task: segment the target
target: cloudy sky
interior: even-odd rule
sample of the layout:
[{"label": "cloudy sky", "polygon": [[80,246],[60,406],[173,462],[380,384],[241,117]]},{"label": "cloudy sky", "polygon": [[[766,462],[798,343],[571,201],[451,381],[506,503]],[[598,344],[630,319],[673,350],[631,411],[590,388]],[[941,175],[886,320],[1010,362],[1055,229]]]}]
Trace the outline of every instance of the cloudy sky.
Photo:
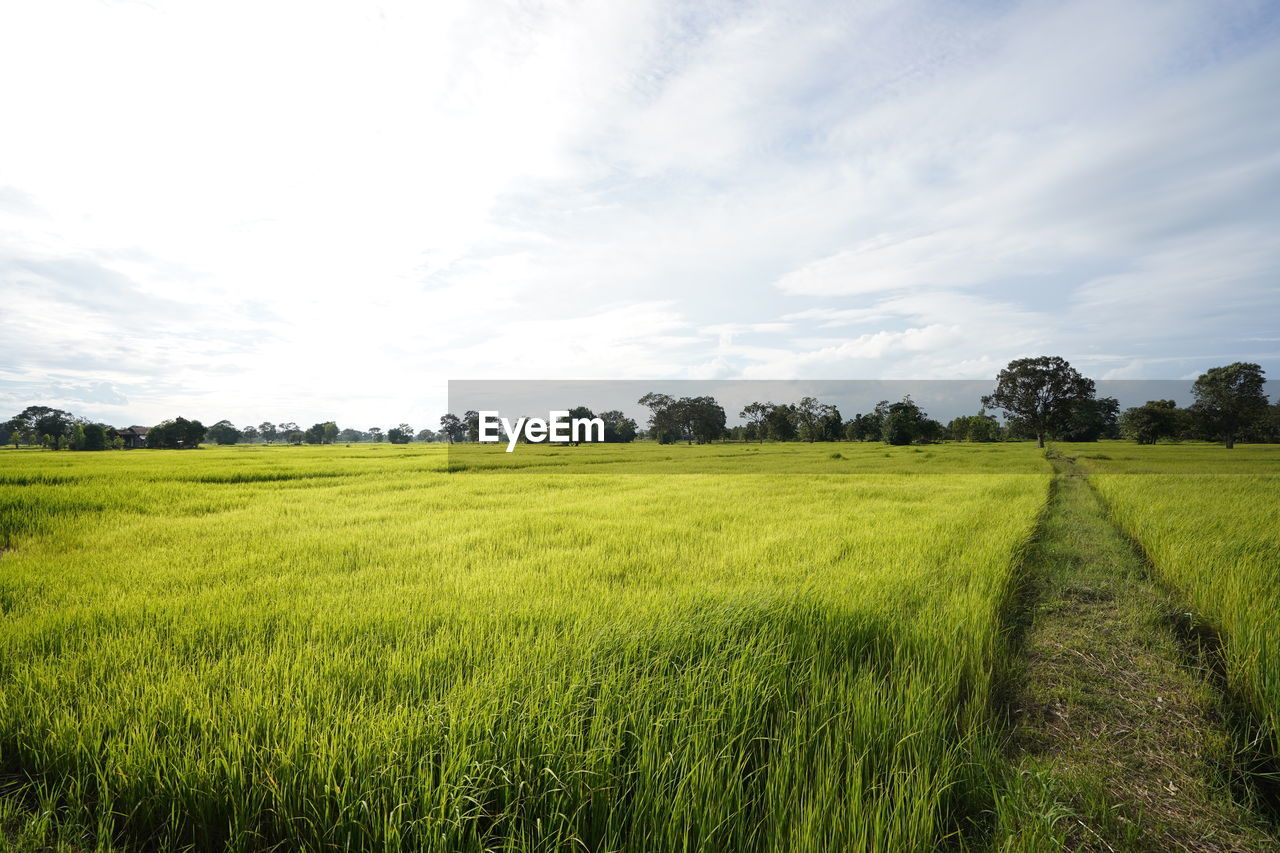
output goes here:
[{"label": "cloudy sky", "polygon": [[1280,376],[1280,8],[1273,2],[796,2],[366,3],[346,2],[27,2],[0,6],[0,409],[44,402],[115,423],[150,423],[179,414],[206,420],[435,426],[451,378],[980,378],[1021,355],[1061,354],[1096,378],[1182,378],[1229,360],[1253,360]]}]

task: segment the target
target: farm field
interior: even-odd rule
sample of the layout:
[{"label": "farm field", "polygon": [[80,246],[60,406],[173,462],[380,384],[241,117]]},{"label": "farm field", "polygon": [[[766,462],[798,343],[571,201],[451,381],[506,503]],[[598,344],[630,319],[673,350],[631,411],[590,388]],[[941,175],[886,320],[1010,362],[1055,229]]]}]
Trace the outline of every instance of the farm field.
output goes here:
[{"label": "farm field", "polygon": [[[1049,824],[1061,802],[1020,803],[999,715],[1016,569],[1049,502],[1054,466],[1031,444],[909,446],[825,444],[521,447],[515,452],[391,444],[82,453],[0,450],[0,835],[18,850],[811,850],[1055,849],[1012,823]],[[1114,443],[1053,446],[1076,462],[1122,530],[1140,541],[1175,598],[1222,636],[1231,689],[1247,700],[1271,738],[1276,730],[1276,485],[1280,447],[1154,446]]]},{"label": "farm field", "polygon": [[[541,470],[447,472],[441,446],[260,447],[91,454],[3,452],[3,527],[0,728],[7,820],[15,835],[76,849],[265,850],[286,843],[311,849],[932,850],[983,820],[999,748],[988,718],[1001,612],[1013,565],[1045,502],[1050,473],[1035,447],[899,449],[832,444],[787,447],[783,460],[814,472],[778,477],[768,444],[742,475],[547,473]],[[633,456],[676,455],[683,466],[727,448],[633,446]],[[949,473],[908,478],[892,472],[941,459]]]},{"label": "farm field", "polygon": [[1280,756],[1280,445],[1241,445],[1229,452],[1213,446],[1124,446],[1120,452],[1091,450],[1085,445],[1061,445],[1062,452],[1077,455],[1115,522],[1138,542],[1155,567],[1155,575],[1186,605],[1185,628],[1209,638],[1218,652],[1229,691],[1247,704],[1262,727],[1262,753]]}]

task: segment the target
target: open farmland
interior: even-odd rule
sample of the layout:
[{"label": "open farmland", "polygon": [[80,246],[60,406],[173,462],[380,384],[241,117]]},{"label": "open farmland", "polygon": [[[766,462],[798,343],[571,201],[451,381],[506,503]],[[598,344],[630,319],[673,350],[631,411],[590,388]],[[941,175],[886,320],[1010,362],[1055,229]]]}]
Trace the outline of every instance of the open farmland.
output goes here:
[{"label": "open farmland", "polygon": [[[8,822],[16,835],[102,849],[268,850],[283,843],[308,849],[933,850],[985,819],[999,747],[989,719],[1001,613],[1016,560],[1046,501],[1050,469],[1032,446],[939,448],[926,454],[867,445],[786,446],[783,458],[811,472],[778,477],[778,448],[633,446],[635,457],[676,456],[677,471],[730,450],[758,458],[739,474],[554,473],[548,470],[446,472],[442,447],[236,448],[92,455],[6,452],[1,455],[6,552],[0,565],[3,658],[0,730]],[[946,473],[908,478],[892,472],[937,461]]]},{"label": "open farmland", "polygon": [[1083,445],[1067,445],[1062,452],[1077,454],[1116,523],[1138,542],[1153,564],[1155,574],[1185,605],[1180,627],[1206,643],[1231,695],[1244,703],[1260,725],[1258,751],[1265,757],[1280,755],[1280,445],[1239,446],[1228,454],[1213,446],[1129,446],[1103,453]]}]

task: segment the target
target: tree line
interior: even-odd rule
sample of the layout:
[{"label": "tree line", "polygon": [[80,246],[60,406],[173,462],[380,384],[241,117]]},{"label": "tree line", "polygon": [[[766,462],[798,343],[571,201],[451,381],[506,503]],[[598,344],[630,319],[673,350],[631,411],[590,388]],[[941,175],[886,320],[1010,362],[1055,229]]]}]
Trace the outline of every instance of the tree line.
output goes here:
[{"label": "tree line", "polygon": [[[743,424],[728,428],[726,411],[712,396],[676,397],[653,391],[636,401],[651,412],[645,428],[617,409],[596,414],[583,405],[568,410],[570,418],[602,418],[606,443],[628,443],[639,438],[665,443],[703,444],[715,441],[879,441],[892,445],[954,441],[982,442],[1033,439],[1043,448],[1045,441],[1086,441],[1126,438],[1141,444],[1185,440],[1221,441],[1229,449],[1238,441],[1280,443],[1280,403],[1271,404],[1266,396],[1264,371],[1258,364],[1241,362],[1209,369],[1192,383],[1193,404],[1181,409],[1173,400],[1154,400],[1122,411],[1115,397],[1097,397],[1095,384],[1058,355],[1014,360],[998,374],[993,392],[982,397],[980,411],[942,423],[929,417],[909,395],[896,402],[881,400],[870,411],[845,419],[835,405],[807,396],[793,403],[754,401],[740,409]],[[303,428],[292,422],[237,426],[224,419],[207,428],[199,421],[177,417],[148,428],[119,429],[46,406],[32,406],[0,425],[0,443],[36,445],[52,449],[101,450],[126,447],[131,439],[144,434],[146,448],[194,448],[206,441],[221,445],[244,443],[324,444],[366,442],[476,442],[479,437],[479,412],[442,415],[438,429],[415,430],[405,422],[389,428],[341,429],[332,420]]]},{"label": "tree line", "polygon": [[339,443],[379,443],[406,444],[413,441],[424,442],[443,441],[442,437],[432,429],[417,430],[405,422],[385,429],[375,426],[362,430],[351,428],[341,428],[333,421],[316,423],[304,429],[294,422],[273,423],[269,422],[237,428],[229,421],[223,420],[210,427],[207,432],[209,442],[221,445],[228,445],[244,443],[271,444],[315,445]]},{"label": "tree line", "polygon": [[294,422],[268,423],[238,427],[225,418],[206,428],[201,421],[177,417],[149,427],[119,428],[78,417],[64,410],[43,406],[30,406],[0,425],[0,444],[40,446],[51,449],[88,450],[124,449],[130,433],[145,436],[145,446],[154,449],[191,449],[205,442],[221,445],[248,444],[321,444],[367,442],[407,443],[411,441],[428,442],[445,440],[441,434],[429,429],[416,432],[406,422],[387,429],[372,427],[366,430],[341,429],[332,421],[314,424],[304,429]]},{"label": "tree line", "polygon": [[[1161,440],[1221,440],[1228,449],[1237,441],[1280,442],[1280,403],[1270,405],[1264,391],[1265,373],[1258,364],[1239,362],[1209,369],[1192,384],[1193,405],[1183,410],[1170,400],[1151,401],[1121,412],[1117,398],[1097,396],[1095,383],[1057,355],[1014,360],[998,374],[994,391],[982,397],[979,412],[954,418],[945,425],[929,417],[909,395],[897,402],[880,401],[869,411],[845,420],[836,406],[807,395],[794,403],[750,402],[738,414],[746,423],[727,429],[724,409],[711,397],[679,398],[651,392],[637,401],[651,410],[647,436],[662,442],[684,441],[700,443],[720,439],[755,441],[879,441],[893,446],[946,440],[980,442],[1034,438],[1042,448],[1047,440],[1080,442],[1126,438],[1145,444]],[[1000,411],[1003,422],[987,410]]]}]

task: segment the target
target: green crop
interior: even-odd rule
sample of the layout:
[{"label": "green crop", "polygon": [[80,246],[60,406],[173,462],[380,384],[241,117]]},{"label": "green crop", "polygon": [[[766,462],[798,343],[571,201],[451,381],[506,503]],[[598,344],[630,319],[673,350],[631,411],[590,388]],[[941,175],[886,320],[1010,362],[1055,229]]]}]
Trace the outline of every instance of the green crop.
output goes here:
[{"label": "green crop", "polygon": [[[1200,445],[1182,446],[1128,446],[1112,460],[1083,460],[1096,472],[1091,478],[1118,525],[1138,542],[1152,562],[1158,577],[1185,603],[1184,626],[1216,648],[1230,693],[1245,702],[1262,724],[1268,744],[1261,752],[1280,756],[1280,446],[1240,445],[1229,451],[1219,446]],[[1070,451],[1088,453],[1083,444]]]},{"label": "green crop", "polygon": [[[441,446],[261,447],[87,454],[5,451],[0,456],[3,555],[0,570],[0,750],[7,812],[41,816],[52,836],[97,849],[226,850],[934,850],[986,818],[1000,746],[990,719],[1004,605],[1016,562],[1046,500],[1049,468],[1029,446],[901,449],[845,444],[775,446],[523,448],[480,465],[450,475]],[[564,470],[554,461],[578,450],[616,457],[599,473]]]}]

